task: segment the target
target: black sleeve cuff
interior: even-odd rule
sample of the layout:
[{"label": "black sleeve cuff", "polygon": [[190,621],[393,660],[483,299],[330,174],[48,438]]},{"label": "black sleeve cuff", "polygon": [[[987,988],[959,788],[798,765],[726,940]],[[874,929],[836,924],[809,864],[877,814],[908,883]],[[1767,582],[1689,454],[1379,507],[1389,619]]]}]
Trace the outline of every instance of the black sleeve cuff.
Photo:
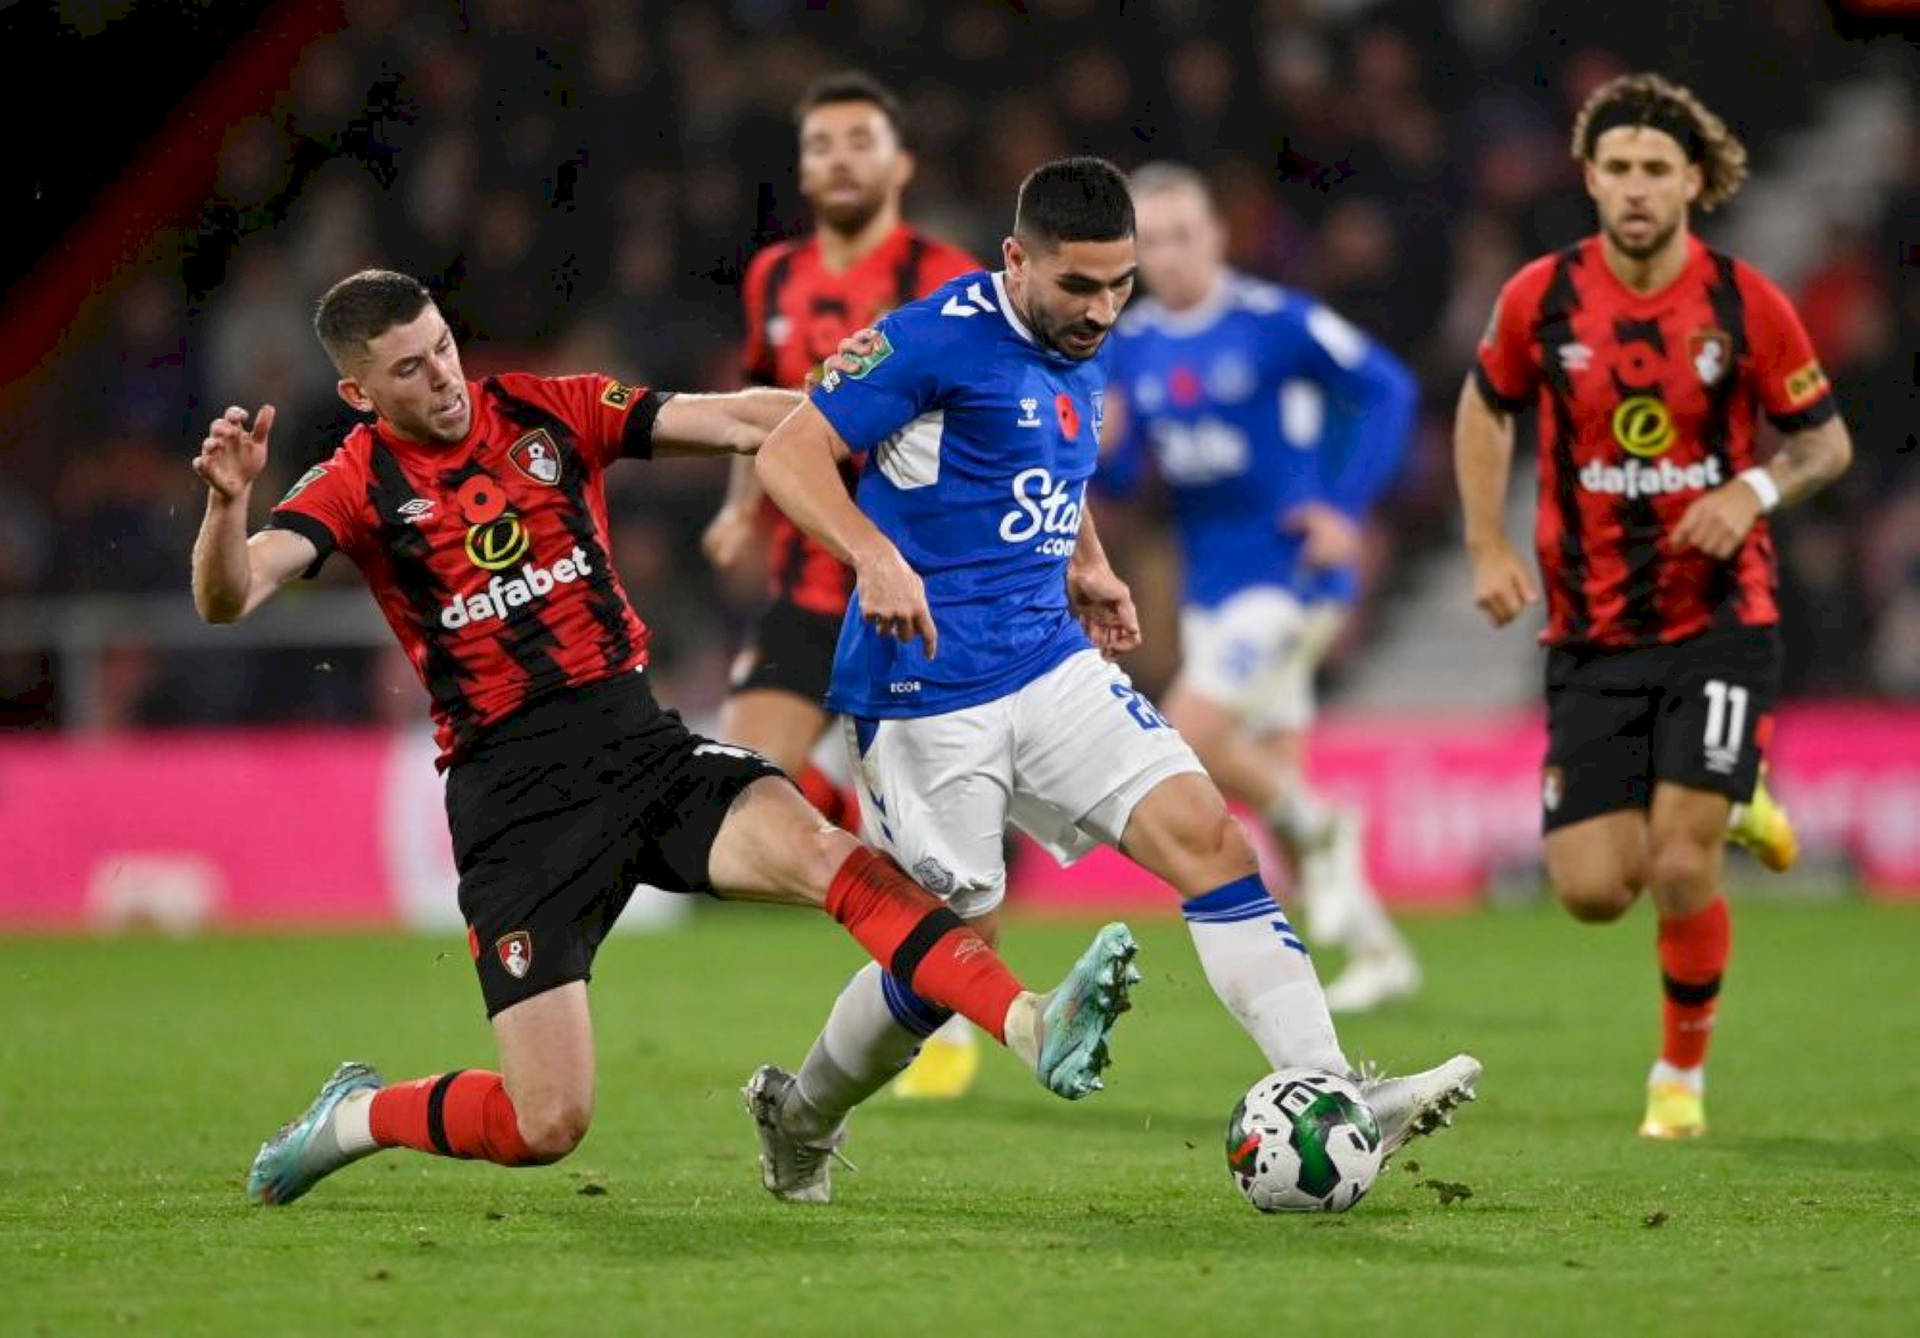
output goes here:
[{"label": "black sleeve cuff", "polygon": [[319,550],[316,558],[302,573],[302,579],[310,580],[317,576],[327,558],[338,546],[334,536],[325,524],[312,516],[296,510],[282,509],[271,513],[264,527],[281,529],[297,534],[309,540]]},{"label": "black sleeve cuff", "polygon": [[1767,417],[1774,426],[1783,432],[1791,433],[1817,427],[1835,417],[1837,413],[1837,405],[1833,395],[1830,391],[1812,404],[1801,410],[1779,415],[1768,413]]},{"label": "black sleeve cuff", "polygon": [[673,396],[673,392],[649,391],[628,413],[622,435],[621,456],[625,458],[651,459],[653,434],[658,415],[662,407]]},{"label": "black sleeve cuff", "polygon": [[1484,401],[1491,407],[1509,415],[1516,414],[1528,407],[1531,397],[1510,397],[1503,394],[1496,388],[1481,362],[1477,359],[1473,362],[1472,375],[1475,384]]}]

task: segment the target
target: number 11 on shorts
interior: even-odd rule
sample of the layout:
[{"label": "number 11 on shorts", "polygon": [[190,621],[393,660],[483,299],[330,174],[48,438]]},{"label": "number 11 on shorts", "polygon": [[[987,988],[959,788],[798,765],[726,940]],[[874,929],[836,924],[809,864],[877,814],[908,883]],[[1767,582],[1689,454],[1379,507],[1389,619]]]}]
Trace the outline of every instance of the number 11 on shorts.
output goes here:
[{"label": "number 11 on shorts", "polygon": [[1704,685],[1708,708],[1703,742],[1709,769],[1720,772],[1732,772],[1740,754],[1749,695],[1745,687],[1714,678]]}]

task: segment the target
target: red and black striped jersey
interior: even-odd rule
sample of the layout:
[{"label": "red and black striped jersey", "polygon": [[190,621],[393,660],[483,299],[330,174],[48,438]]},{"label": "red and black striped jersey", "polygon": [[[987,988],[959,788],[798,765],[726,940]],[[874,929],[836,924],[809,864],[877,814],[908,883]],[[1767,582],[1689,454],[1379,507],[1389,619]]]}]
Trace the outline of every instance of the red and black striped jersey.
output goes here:
[{"label": "red and black striped jersey", "polygon": [[1536,545],[1548,599],[1547,643],[1631,647],[1683,640],[1718,624],[1769,625],[1776,622],[1774,543],[1763,518],[1728,561],[1668,548],[1668,535],[1693,501],[1755,463],[1756,409],[1786,432],[1818,425],[1836,413],[1830,387],[1789,299],[1759,272],[1692,239],[1680,277],[1655,294],[1635,294],[1607,268],[1598,236],[1524,266],[1503,288],[1473,370],[1482,397],[1506,413],[1537,409],[1539,478]]},{"label": "red and black striped jersey", "polygon": [[618,457],[650,455],[653,423],[666,396],[598,375],[551,378],[511,373],[467,384],[473,419],[467,436],[456,445],[422,444],[399,437],[384,420],[355,427],[328,460],[308,471],[275,507],[268,524],[306,536],[321,551],[308,576],[337,548],[360,568],[385,618],[429,692],[443,769],[459,758],[477,734],[543,697],[633,670],[646,663],[648,632],[629,602],[610,560],[603,470]]},{"label": "red and black striped jersey", "polygon": [[[900,305],[928,294],[951,278],[982,268],[966,251],[927,237],[902,223],[843,274],[827,270],[813,236],[776,243],[757,253],[749,264],[742,284],[747,338],[743,371],[750,383],[799,388],[808,372],[834,353],[842,339]],[[773,598],[816,612],[839,616],[844,610],[853,586],[852,572],[808,537],[769,501],[767,508],[771,550],[770,591]]]}]

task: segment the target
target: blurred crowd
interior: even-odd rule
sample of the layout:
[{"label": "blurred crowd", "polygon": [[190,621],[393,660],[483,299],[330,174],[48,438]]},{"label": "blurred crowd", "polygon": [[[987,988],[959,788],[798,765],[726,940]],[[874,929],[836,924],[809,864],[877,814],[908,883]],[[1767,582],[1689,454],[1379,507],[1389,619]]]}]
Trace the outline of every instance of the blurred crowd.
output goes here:
[{"label": "blurred crowd", "polygon": [[[907,204],[914,222],[993,258],[1025,171],[1063,152],[1099,152],[1128,169],[1152,158],[1186,159],[1213,173],[1240,266],[1317,294],[1400,353],[1426,388],[1420,439],[1374,538],[1368,607],[1376,610],[1455,530],[1448,438],[1453,402],[1498,286],[1522,261],[1592,230],[1567,141],[1571,114],[1595,84],[1628,68],[1655,67],[1690,84],[1743,135],[1764,175],[1786,133],[1808,122],[1862,61],[1811,3],[1643,8],[1645,23],[1622,23],[1619,7],[1538,5],[1525,0],[1262,0],[1255,2],[1055,0],[927,6],[908,0],[737,0],[724,4],[353,1],[348,28],[311,45],[269,111],[226,129],[213,194],[196,224],[169,234],[57,354],[33,403],[13,422],[0,498],[0,596],[183,591],[202,492],[185,465],[209,418],[229,403],[279,406],[267,504],[351,424],[308,323],[313,302],[331,281],[367,264],[406,269],[428,281],[464,338],[468,370],[597,370],[676,389],[737,383],[738,278],[755,248],[807,226],[794,182],[791,102],[814,75],[855,64],[903,95],[919,170]],[[1908,144],[1903,187],[1886,213],[1833,231],[1814,267],[1791,283],[1857,437],[1857,465],[1840,487],[1779,523],[1793,693],[1920,696],[1920,479],[1910,467],[1920,324],[1920,136]],[[697,711],[716,702],[758,583],[720,581],[700,558],[696,537],[720,497],[724,468],[706,462],[622,467],[610,476],[615,549],[630,594],[653,627],[663,694]],[[132,645],[115,650],[98,679],[108,723],[375,718],[419,706],[390,655],[361,649],[191,655]],[[0,655],[0,727],[55,723],[63,708],[52,660]],[[335,561],[320,582],[351,587],[358,576]]]}]

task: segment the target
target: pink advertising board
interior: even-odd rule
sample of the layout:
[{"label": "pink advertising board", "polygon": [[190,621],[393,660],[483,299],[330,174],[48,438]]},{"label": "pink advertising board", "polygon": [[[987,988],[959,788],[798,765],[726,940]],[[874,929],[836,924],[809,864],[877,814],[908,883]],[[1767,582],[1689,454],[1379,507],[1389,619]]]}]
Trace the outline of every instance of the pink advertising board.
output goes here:
[{"label": "pink advertising board", "polygon": [[[430,738],[423,732],[266,731],[77,737],[43,736],[0,740],[0,923],[15,928],[129,924],[255,926],[458,925],[453,874]],[[1502,869],[1525,869],[1537,862],[1541,723],[1535,714],[1519,712],[1471,716],[1342,717],[1325,721],[1312,749],[1312,773],[1324,792],[1367,809],[1369,867],[1386,896],[1398,905],[1455,906],[1472,903]],[[1920,897],[1920,711],[1845,706],[1796,708],[1781,713],[1774,746],[1774,783],[1793,811],[1810,858],[1844,858],[1877,896]],[[1012,899],[1025,907],[1069,910],[1171,905],[1166,891],[1108,850],[1065,870],[1023,842],[1012,875]]]}]

